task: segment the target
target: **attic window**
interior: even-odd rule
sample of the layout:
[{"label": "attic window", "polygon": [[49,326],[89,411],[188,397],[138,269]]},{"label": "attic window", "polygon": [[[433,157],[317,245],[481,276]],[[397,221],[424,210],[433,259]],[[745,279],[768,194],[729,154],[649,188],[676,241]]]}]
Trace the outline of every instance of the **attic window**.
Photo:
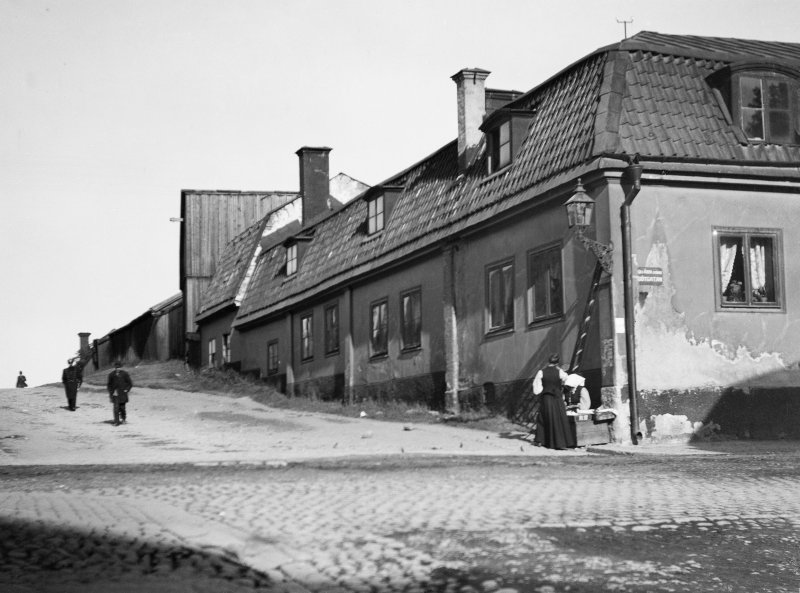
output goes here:
[{"label": "attic window", "polygon": [[482,124],[481,129],[487,135],[488,149],[488,170],[490,174],[498,171],[511,164],[518,154],[528,134],[528,128],[535,111],[516,109],[500,109],[491,114]]},{"label": "attic window", "polygon": [[717,71],[707,79],[711,87],[718,91],[734,122],[742,131],[742,142],[763,142],[775,144],[800,144],[800,71],[777,64],[760,62],[741,62]]},{"label": "attic window", "polygon": [[798,125],[797,110],[797,88],[793,81],[783,76],[767,75],[758,76],[750,75],[741,75],[735,88],[738,92],[741,126],[748,139],[765,141],[776,144],[797,143],[800,139],[797,132]]},{"label": "attic window", "polygon": [[286,246],[286,275],[289,276],[294,275],[297,271],[297,243]]},{"label": "attic window", "polygon": [[511,121],[506,121],[491,133],[490,137],[490,141],[491,150],[489,160],[490,173],[507,166],[511,161],[511,135],[510,131],[511,125]]},{"label": "attic window", "polygon": [[385,205],[383,193],[368,200],[368,234],[371,235],[384,229],[384,209]]}]

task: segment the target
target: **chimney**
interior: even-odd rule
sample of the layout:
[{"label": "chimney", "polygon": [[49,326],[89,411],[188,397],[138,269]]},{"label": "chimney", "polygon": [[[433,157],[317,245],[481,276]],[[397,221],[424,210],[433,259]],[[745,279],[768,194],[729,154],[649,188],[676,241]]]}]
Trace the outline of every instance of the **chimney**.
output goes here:
[{"label": "chimney", "polygon": [[476,68],[466,68],[451,77],[457,85],[458,117],[458,147],[459,167],[461,171],[465,170],[473,161],[482,133],[479,128],[486,112],[485,81],[491,72]]},{"label": "chimney", "polygon": [[82,332],[78,334],[79,338],[79,352],[82,354],[89,350],[89,340],[90,332]]},{"label": "chimney", "polygon": [[300,188],[302,207],[302,222],[304,226],[314,219],[329,211],[329,166],[328,155],[331,149],[326,147],[302,147],[296,153],[299,158]]}]

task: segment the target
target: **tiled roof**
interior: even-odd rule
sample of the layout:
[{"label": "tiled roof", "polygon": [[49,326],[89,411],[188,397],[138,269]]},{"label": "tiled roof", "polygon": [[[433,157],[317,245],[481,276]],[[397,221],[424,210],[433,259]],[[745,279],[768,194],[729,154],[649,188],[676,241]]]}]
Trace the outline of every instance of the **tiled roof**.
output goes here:
[{"label": "tiled roof", "polygon": [[269,216],[268,215],[249,227],[227,244],[219,260],[213,277],[209,285],[202,294],[201,301],[197,314],[197,319],[201,319],[225,307],[234,303],[235,299],[261,237]]},{"label": "tiled roof", "polygon": [[369,238],[362,231],[367,214],[365,201],[358,199],[314,225],[314,235],[294,277],[288,279],[281,274],[285,254],[280,244],[266,250],[259,256],[252,282],[235,321],[241,326],[380,266],[437,245],[443,239],[534,198],[547,185],[605,155],[640,154],[645,167],[648,160],[676,159],[691,162],[726,162],[759,161],[765,164],[800,162],[798,146],[750,144],[726,116],[725,109],[705,80],[709,75],[727,65],[726,59],[766,58],[791,59],[800,65],[800,45],[641,33],[619,44],[597,51],[507,105],[508,109],[521,109],[532,113],[528,135],[512,164],[494,175],[486,176],[485,151],[468,171],[459,173],[455,141],[382,184],[404,186],[384,232]]}]

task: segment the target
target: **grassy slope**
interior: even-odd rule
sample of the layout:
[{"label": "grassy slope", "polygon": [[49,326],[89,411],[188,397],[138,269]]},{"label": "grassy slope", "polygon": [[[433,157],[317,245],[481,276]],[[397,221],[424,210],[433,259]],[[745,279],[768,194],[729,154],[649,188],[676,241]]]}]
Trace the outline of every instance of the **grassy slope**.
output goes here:
[{"label": "grassy slope", "polygon": [[[271,407],[358,417],[364,412],[370,418],[398,422],[429,423],[445,422],[456,426],[501,432],[511,432],[523,430],[520,426],[512,423],[504,417],[478,413],[467,413],[456,419],[422,407],[410,407],[406,404],[394,403],[379,404],[375,402],[364,402],[352,405],[300,397],[288,397],[265,385],[259,384],[231,371],[204,370],[200,371],[185,368],[182,362],[173,360],[165,362],[144,362],[133,368],[128,368],[135,386],[157,389],[167,389],[191,392],[199,392],[240,397],[247,396],[258,402]],[[84,373],[84,384],[104,387],[108,370]]]}]

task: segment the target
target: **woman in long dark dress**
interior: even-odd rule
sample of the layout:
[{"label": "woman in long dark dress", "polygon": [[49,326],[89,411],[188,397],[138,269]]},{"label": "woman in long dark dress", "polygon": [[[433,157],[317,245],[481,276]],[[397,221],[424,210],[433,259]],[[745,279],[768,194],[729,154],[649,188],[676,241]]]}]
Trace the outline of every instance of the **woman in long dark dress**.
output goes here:
[{"label": "woman in long dark dress", "polygon": [[537,422],[535,441],[546,448],[559,449],[574,448],[576,445],[566,412],[566,407],[563,396],[563,384],[567,374],[558,366],[560,359],[558,353],[550,356],[548,365],[543,369],[537,372],[533,382],[533,394],[541,394],[541,404]]}]

